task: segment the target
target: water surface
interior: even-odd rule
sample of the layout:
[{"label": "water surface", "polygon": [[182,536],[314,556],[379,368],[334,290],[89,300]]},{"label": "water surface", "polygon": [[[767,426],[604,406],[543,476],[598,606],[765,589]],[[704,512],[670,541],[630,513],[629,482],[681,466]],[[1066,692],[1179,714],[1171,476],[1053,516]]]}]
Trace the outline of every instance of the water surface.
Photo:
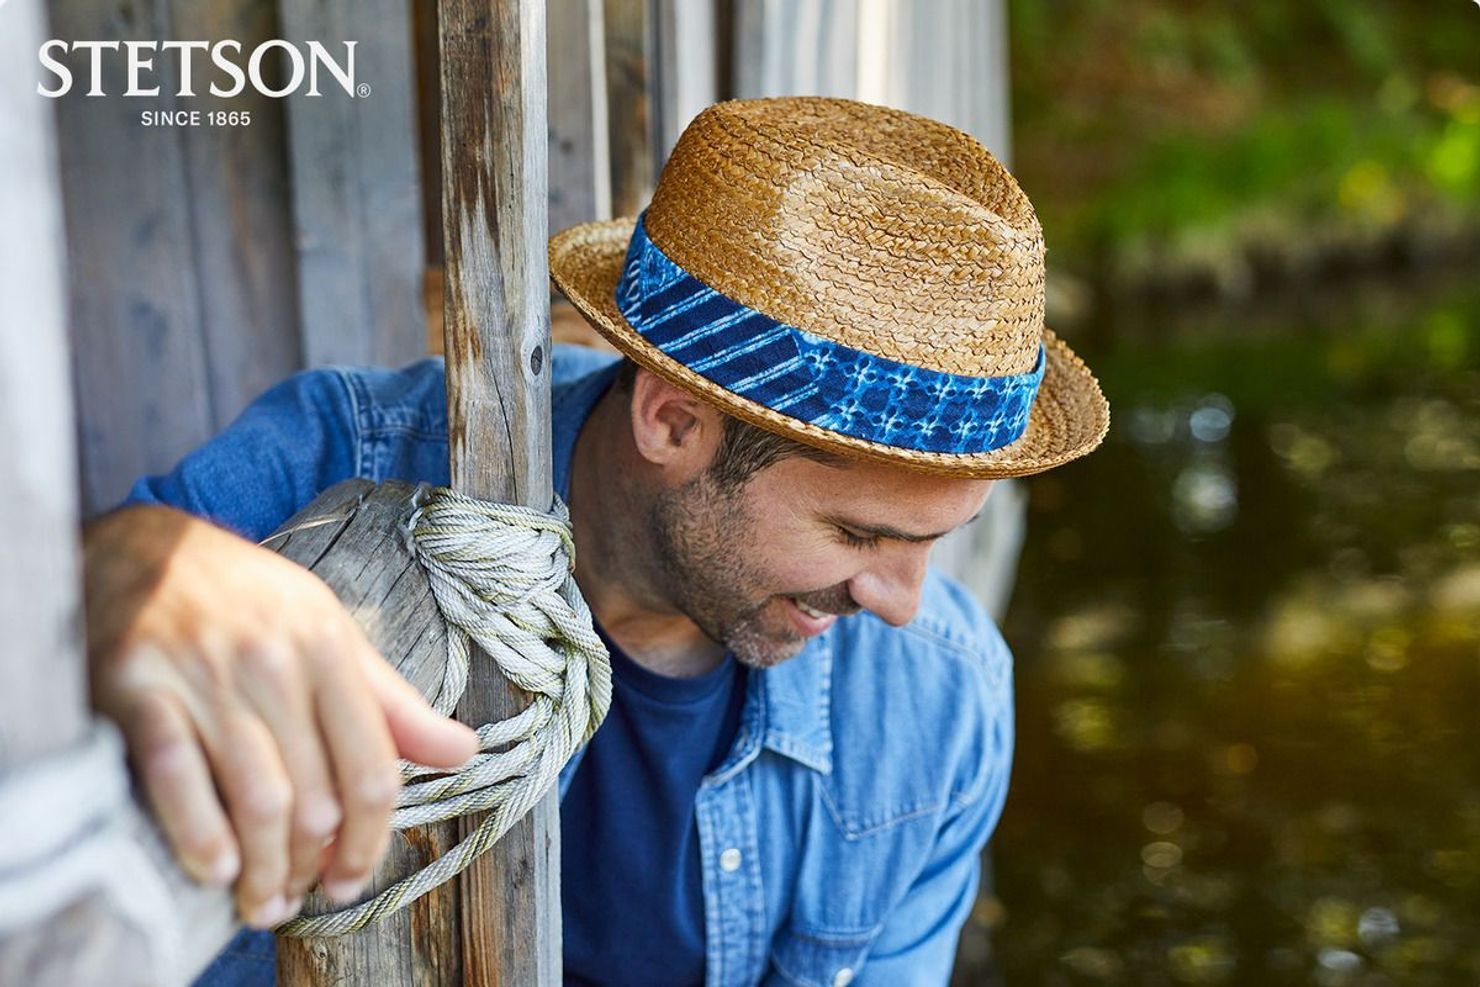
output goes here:
[{"label": "water surface", "polygon": [[960,983],[985,982],[987,930],[1008,985],[1439,985],[1480,983],[1480,280],[1471,276],[1383,288],[1354,285],[1291,302],[1195,318],[1122,314],[1073,336],[1111,398],[1115,424],[1102,451],[1030,483],[1030,531],[1005,632],[1018,658],[1019,739],[1013,786],[995,845],[996,895],[983,897],[963,939]]}]

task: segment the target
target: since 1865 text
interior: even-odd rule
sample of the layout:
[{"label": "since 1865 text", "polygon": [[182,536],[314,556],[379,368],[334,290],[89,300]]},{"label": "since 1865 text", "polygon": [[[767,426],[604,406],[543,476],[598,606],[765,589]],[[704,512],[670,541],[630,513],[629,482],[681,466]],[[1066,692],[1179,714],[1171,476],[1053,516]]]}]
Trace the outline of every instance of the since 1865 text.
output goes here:
[{"label": "since 1865 text", "polygon": [[147,110],[140,113],[140,121],[143,127],[197,127],[201,126],[222,127],[245,127],[251,125],[251,111],[247,110],[236,111],[216,110],[209,111],[193,110],[175,110],[169,111]]}]

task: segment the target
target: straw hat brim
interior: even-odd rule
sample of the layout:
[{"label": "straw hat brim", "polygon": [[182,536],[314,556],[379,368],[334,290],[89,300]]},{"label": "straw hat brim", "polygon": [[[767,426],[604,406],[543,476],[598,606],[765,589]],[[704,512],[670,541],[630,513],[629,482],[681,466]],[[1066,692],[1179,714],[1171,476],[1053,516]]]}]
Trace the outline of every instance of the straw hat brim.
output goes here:
[{"label": "straw hat brim", "polygon": [[616,303],[616,290],[636,219],[625,218],[584,224],[563,231],[550,239],[549,256],[551,278],[588,321],[622,353],[670,382],[693,393],[727,413],[765,429],[844,456],[872,460],[936,474],[981,478],[1024,476],[1044,471],[1084,456],[1100,444],[1109,428],[1109,407],[1097,381],[1081,359],[1051,331],[1044,328],[1045,373],[1024,435],[1009,445],[987,453],[960,455],[912,450],[859,439],[807,423],[737,395],[661,352],[628,323]]}]

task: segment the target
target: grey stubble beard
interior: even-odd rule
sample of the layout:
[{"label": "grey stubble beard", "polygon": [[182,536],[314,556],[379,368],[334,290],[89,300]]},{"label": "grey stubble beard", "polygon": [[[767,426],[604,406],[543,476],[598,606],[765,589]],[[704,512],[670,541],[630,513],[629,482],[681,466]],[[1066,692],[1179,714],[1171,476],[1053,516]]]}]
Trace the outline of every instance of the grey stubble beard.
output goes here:
[{"label": "grey stubble beard", "polygon": [[748,597],[755,587],[765,584],[765,575],[737,551],[737,546],[749,545],[757,525],[739,490],[720,487],[705,473],[680,489],[656,498],[648,513],[648,527],[659,580],[666,595],[708,637],[727,648],[741,664],[756,668],[769,668],[799,653],[806,640],[798,633],[778,637],[765,631],[763,610],[777,597],[765,596],[756,601]]}]

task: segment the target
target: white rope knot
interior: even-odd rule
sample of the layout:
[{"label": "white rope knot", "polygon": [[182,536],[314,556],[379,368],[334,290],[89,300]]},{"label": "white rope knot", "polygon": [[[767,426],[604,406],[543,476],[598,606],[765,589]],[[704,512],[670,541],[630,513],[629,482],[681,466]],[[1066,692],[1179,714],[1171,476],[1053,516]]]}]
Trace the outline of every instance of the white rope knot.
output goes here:
[{"label": "white rope knot", "polygon": [[557,496],[552,513],[476,500],[450,490],[421,486],[413,498],[407,527],[413,552],[425,571],[448,630],[448,659],[433,707],[450,716],[465,690],[473,643],[493,660],[506,679],[531,695],[530,705],[511,718],[477,728],[481,751],[454,773],[402,761],[403,788],[391,824],[397,830],[482,811],[491,812],[473,833],[427,867],[360,904],[326,914],[296,918],[275,929],[280,935],[329,936],[355,931],[399,909],[466,869],[546,794],[573,753],[593,735],[611,704],[611,674],[608,656],[573,578],[574,551],[568,509]]}]

